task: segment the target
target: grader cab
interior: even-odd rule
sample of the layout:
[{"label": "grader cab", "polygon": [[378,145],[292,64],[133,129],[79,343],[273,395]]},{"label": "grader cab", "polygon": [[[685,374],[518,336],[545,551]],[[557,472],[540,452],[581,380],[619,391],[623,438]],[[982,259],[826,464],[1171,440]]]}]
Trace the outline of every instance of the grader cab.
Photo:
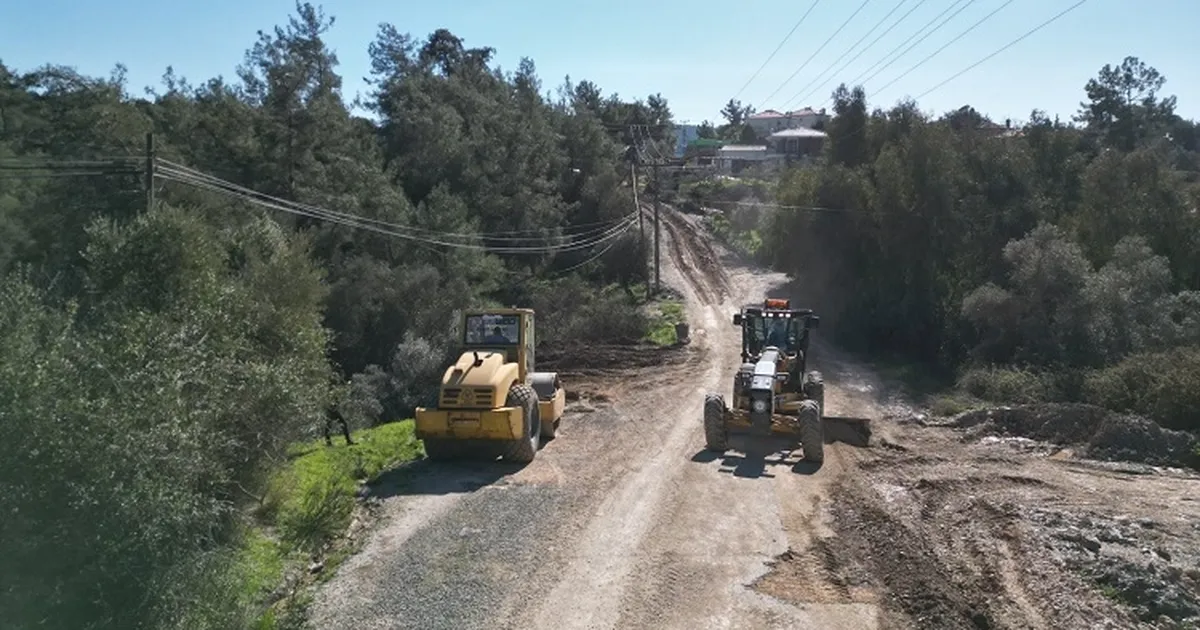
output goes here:
[{"label": "grader cab", "polygon": [[455,459],[461,457],[490,460],[500,457],[508,461],[531,462],[538,452],[541,439],[554,437],[564,411],[565,392],[556,372],[535,372],[534,310],[513,308],[469,311],[461,319],[462,351],[457,361],[444,371],[435,408],[416,408],[416,436],[424,442],[426,453],[431,459]]},{"label": "grader cab", "polygon": [[869,419],[825,416],[824,379],[819,371],[807,369],[810,332],[819,327],[820,318],[810,309],[792,309],[787,299],[767,298],[763,303],[746,306],[733,316],[733,324],[742,330],[742,363],[734,377],[730,406],[721,394],[707,393],[704,408],[704,425],[707,449],[720,452],[728,450],[730,431],[747,430],[755,436],[782,435],[799,440],[804,459],[815,462],[823,461],[825,443],[829,437],[827,429],[836,428],[845,441],[865,446],[870,436]]}]

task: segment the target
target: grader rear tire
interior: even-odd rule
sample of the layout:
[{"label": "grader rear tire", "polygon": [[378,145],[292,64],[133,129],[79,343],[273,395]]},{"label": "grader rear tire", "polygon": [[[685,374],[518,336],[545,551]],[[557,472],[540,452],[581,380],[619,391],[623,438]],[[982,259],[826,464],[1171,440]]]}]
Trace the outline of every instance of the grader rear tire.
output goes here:
[{"label": "grader rear tire", "polygon": [[532,387],[524,384],[514,384],[510,389],[506,402],[506,406],[522,408],[523,412],[523,436],[505,443],[502,458],[508,461],[523,463],[531,462],[536,455],[540,444],[541,431],[540,412],[537,402],[537,396]]},{"label": "grader rear tire", "polygon": [[817,462],[823,462],[823,449],[824,445],[823,422],[817,402],[812,399],[801,401],[798,418],[802,453],[806,461]]},{"label": "grader rear tire", "polygon": [[718,452],[725,452],[728,447],[728,428],[725,421],[725,415],[726,407],[723,398],[718,394],[708,393],[705,398],[704,407],[704,427],[707,450]]}]

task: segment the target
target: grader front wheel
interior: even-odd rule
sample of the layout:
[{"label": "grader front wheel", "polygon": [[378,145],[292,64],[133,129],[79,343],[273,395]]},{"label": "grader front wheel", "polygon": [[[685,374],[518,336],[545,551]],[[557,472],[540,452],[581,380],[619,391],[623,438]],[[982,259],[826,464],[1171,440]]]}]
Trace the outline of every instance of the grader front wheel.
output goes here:
[{"label": "grader front wheel", "polygon": [[802,401],[799,410],[799,428],[802,452],[805,460],[813,462],[822,462],[824,441],[823,423],[819,407],[816,401],[810,399]]},{"label": "grader front wheel", "polygon": [[726,408],[723,398],[718,394],[706,394],[704,405],[704,425],[706,444],[707,449],[716,452],[725,452],[728,447],[728,429],[725,419]]}]

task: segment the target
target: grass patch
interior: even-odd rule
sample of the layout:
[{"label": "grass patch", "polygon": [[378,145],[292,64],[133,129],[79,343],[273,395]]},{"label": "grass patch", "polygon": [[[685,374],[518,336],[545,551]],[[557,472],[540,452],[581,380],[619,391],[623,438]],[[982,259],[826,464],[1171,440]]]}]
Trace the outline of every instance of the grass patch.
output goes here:
[{"label": "grass patch", "polygon": [[242,597],[245,604],[250,605],[265,601],[279,585],[283,578],[287,561],[286,554],[278,541],[267,534],[263,529],[252,527],[245,532],[238,554],[237,570],[242,584]]},{"label": "grass patch", "polygon": [[349,445],[336,438],[333,446],[328,446],[320,439],[291,446],[289,450],[289,464],[272,476],[264,503],[264,516],[277,528],[280,538],[288,548],[312,552],[343,531],[349,522],[359,482],[372,482],[382,472],[423,455],[423,447],[415,437],[413,421],[407,420],[356,431],[351,434],[354,443]]},{"label": "grass patch", "polygon": [[237,574],[242,586],[241,592],[249,604],[264,610],[255,626],[264,630],[295,626],[306,610],[308,595],[300,589],[291,590],[291,594],[277,602],[270,601],[290,573],[307,577],[306,562],[318,559],[326,563],[321,578],[332,573],[331,569],[347,556],[347,551],[332,543],[344,534],[352,518],[359,484],[374,481],[384,472],[424,455],[423,445],[416,439],[412,419],[354,431],[351,435],[354,444],[346,444],[340,436],[334,437],[333,446],[327,446],[322,438],[289,447],[287,463],[269,477],[266,493],[238,550]]},{"label": "grass patch", "polygon": [[686,321],[682,302],[674,300],[662,300],[651,305],[646,340],[659,345],[668,346],[676,344],[678,340],[675,325]]}]

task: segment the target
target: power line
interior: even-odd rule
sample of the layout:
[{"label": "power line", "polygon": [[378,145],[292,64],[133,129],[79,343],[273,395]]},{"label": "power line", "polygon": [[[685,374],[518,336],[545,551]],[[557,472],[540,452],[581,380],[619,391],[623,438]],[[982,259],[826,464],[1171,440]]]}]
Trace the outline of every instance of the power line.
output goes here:
[{"label": "power line", "polygon": [[936,90],[983,63],[1019,42],[1087,2],[1089,0],[1078,0],[1080,1],[1068,8],[1034,28],[1019,37],[1003,47],[967,67],[926,91],[917,97],[917,99],[921,98]]},{"label": "power line", "polygon": [[834,208],[816,206],[792,205],[762,202],[749,202],[714,200],[706,200],[703,205],[712,204],[721,204],[744,207],[767,208],[765,209],[799,211],[821,213],[850,214],[873,214],[869,211],[856,209]]},{"label": "power line", "polygon": [[815,0],[813,3],[782,40],[776,48],[763,63],[738,91],[732,99],[736,100],[774,57],[793,34],[802,24],[815,7],[819,4],[820,0]]},{"label": "power line", "polygon": [[181,177],[175,174],[163,172],[161,178],[190,185],[200,188],[228,194],[255,205],[301,216],[318,219],[348,227],[363,229],[387,236],[398,238],[419,244],[436,245],[453,248],[502,253],[548,254],[589,248],[617,237],[624,233],[632,224],[631,219],[618,226],[602,237],[586,242],[560,246],[536,247],[497,247],[465,243],[447,242],[382,228],[368,224],[336,217],[325,212],[313,212],[246,196],[203,182]]},{"label": "power line", "polygon": [[[230,189],[239,193],[316,212],[321,212],[345,219],[368,223],[417,236],[424,235],[446,238],[455,238],[476,239],[479,235],[475,233],[451,233],[404,225],[348,213],[330,211],[311,205],[282,199],[238,185],[166,160],[159,160],[167,166],[165,172],[172,175],[191,177],[221,187]],[[489,233],[494,240],[531,240],[540,237],[500,238],[501,235],[527,232],[521,231]],[[599,222],[594,225],[615,224],[621,220],[606,222]],[[598,230],[590,230],[574,236],[582,236]]]},{"label": "power line", "polygon": [[[908,2],[908,0],[900,0],[895,7],[881,18],[878,22],[844,52],[839,57],[839,61],[849,55],[860,44],[885,22],[889,17]],[[788,102],[784,109],[789,109],[799,101],[798,97],[807,90],[835,66],[839,62],[835,61],[797,92]]]},{"label": "power line", "polygon": [[[467,243],[445,241],[384,228],[351,219],[344,218],[330,212],[321,210],[316,211],[268,201],[251,197],[210,183],[191,178],[163,169],[159,176],[164,179],[190,185],[198,188],[221,192],[255,205],[355,228],[363,229],[384,235],[418,243],[496,253],[551,253],[584,249],[607,241],[623,232],[622,228],[631,224],[629,220],[606,233],[604,236],[580,243],[574,243],[562,246],[524,247],[497,247]],[[481,234],[480,238],[485,238],[487,234]]]},{"label": "power line", "polygon": [[923,35],[921,38],[914,42],[884,65],[863,80],[863,83],[868,82],[906,55],[914,48],[930,37],[952,20],[960,13],[978,0],[969,0],[952,14],[931,30]]},{"label": "power line", "polygon": [[[501,253],[555,253],[589,248],[614,239],[624,234],[635,223],[636,213],[627,216],[623,221],[600,236],[581,242],[537,247],[521,246],[508,246],[500,247],[447,241],[371,224],[362,217],[330,211],[303,204],[283,200],[253,191],[263,199],[237,190],[238,186],[210,176],[208,181],[168,166],[160,169],[157,175],[161,178],[228,195],[258,206],[375,232],[380,234],[414,242],[447,247]],[[477,238],[487,238],[487,234],[478,234]]]},{"label": "power line", "polygon": [[118,158],[86,160],[50,160],[31,158],[6,158],[0,159],[0,170],[16,170],[21,169],[30,170],[35,169],[39,170],[84,167],[102,167],[125,166],[137,163],[138,157],[123,156]]},{"label": "power line", "polygon": [[870,66],[856,77],[845,84],[850,85],[856,85],[862,83],[861,79],[902,48],[922,33],[930,26],[964,0],[956,0],[952,4],[922,26],[914,33]]},{"label": "power line", "polygon": [[761,102],[764,104],[768,101],[786,85],[816,57],[832,39],[838,35],[871,0],[865,0],[851,15],[799,68],[767,97]]},{"label": "power line", "polygon": [[631,124],[630,129],[631,133],[634,137],[635,146],[638,147],[639,156],[643,157],[653,151],[654,153],[651,160],[647,160],[643,159],[643,161],[651,161],[655,162],[663,160],[661,153],[655,145],[648,132],[644,130],[642,125],[636,124]]},{"label": "power line", "polygon": [[[918,100],[942,87],[1008,49],[1087,2],[1089,0],[1079,0],[1079,1],[1016,38],[1000,48],[987,55],[915,97],[914,101]],[[871,123],[872,119],[868,118],[852,132],[857,133],[862,131]]]},{"label": "power line", "polygon": [[669,163],[672,158],[663,154],[661,146],[651,137],[648,127],[645,125],[641,125],[642,135],[655,154],[656,161],[662,164]]},{"label": "power line", "polygon": [[[832,73],[831,77],[808,92],[795,101],[802,101],[808,98],[820,89],[829,84],[830,80],[841,73],[855,61],[872,48],[885,36],[895,28],[917,9],[928,0],[919,0],[916,4],[881,33],[869,44],[844,63],[836,70]],[[789,109],[793,104],[789,104]]]},{"label": "power line", "polygon": [[[671,159],[663,156],[660,150],[654,145],[653,140],[642,128],[648,125],[629,124],[628,127],[633,137],[633,147],[638,157],[638,162],[642,164],[654,166],[664,166],[670,163]],[[655,155],[651,156],[647,144],[654,150]]]},{"label": "power line", "polygon": [[[166,172],[177,176],[181,175],[198,179],[214,185],[231,189],[245,195],[260,197],[275,203],[287,204],[314,212],[323,213],[350,220],[368,223],[396,231],[421,236],[448,238],[477,239],[482,235],[474,233],[451,233],[404,225],[348,213],[331,211],[299,202],[290,201],[235,184],[168,160],[158,160],[165,166]],[[485,236],[491,240],[514,241],[543,239],[550,235],[517,237],[511,235],[532,233],[537,231],[516,230],[504,232],[490,232]],[[590,237],[609,231],[605,228],[595,228],[576,234],[567,234],[563,236],[582,237]],[[598,226],[605,225],[612,226],[622,222],[631,215],[627,215],[619,219],[567,227]]]},{"label": "power line", "polygon": [[0,158],[0,179],[41,179],[63,177],[99,177],[138,174],[135,158],[124,157],[117,159],[87,160],[51,160],[31,158]]},{"label": "power line", "polygon": [[0,179],[42,179],[62,177],[105,177],[119,175],[138,175],[142,172],[132,169],[126,170],[86,171],[68,171],[42,172],[24,172],[6,173],[0,174]]},{"label": "power line", "polygon": [[976,28],[1013,2],[1013,0],[1006,0],[1002,5],[976,22],[957,36],[911,67],[884,85],[873,90],[875,92],[881,92],[901,79],[906,76],[918,67],[924,64],[960,39],[968,34]]}]

